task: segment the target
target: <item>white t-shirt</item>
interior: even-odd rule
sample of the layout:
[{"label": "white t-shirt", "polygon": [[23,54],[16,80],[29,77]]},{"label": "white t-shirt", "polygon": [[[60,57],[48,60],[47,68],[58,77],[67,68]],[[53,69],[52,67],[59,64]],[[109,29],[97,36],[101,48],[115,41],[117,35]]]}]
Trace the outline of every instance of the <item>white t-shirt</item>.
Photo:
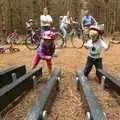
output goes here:
[{"label": "white t-shirt", "polygon": [[68,25],[71,24],[72,18],[73,17],[69,18],[66,16],[64,16],[61,22],[60,27],[63,28],[61,27],[66,27],[66,29]]},{"label": "white t-shirt", "polygon": [[108,45],[102,40],[100,39],[95,42],[92,42],[92,40],[90,40],[85,44],[83,45],[86,46],[89,50],[89,55],[87,56],[89,56],[96,59],[98,58],[102,58],[102,51],[103,49],[107,49],[108,47]]},{"label": "white t-shirt", "polygon": [[[41,26],[51,26],[51,24],[53,21],[51,16],[49,15],[42,15],[40,16]],[[47,23],[44,23],[45,22]]]},{"label": "white t-shirt", "polygon": [[72,18],[68,18],[67,16],[64,16],[62,20],[62,22],[66,24],[70,24],[72,20]]}]

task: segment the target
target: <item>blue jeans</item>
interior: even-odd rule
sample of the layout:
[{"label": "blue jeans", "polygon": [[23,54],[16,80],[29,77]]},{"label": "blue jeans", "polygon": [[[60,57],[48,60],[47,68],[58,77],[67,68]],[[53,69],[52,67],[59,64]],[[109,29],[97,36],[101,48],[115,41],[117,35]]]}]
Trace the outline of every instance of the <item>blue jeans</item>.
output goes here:
[{"label": "blue jeans", "polygon": [[95,59],[88,56],[86,65],[84,71],[84,75],[87,76],[88,76],[88,75],[90,72],[93,66],[94,64],[95,66],[96,70],[96,74],[99,78],[99,73],[97,71],[98,69],[102,69],[103,68],[102,59],[102,58]]},{"label": "blue jeans", "polygon": [[66,37],[67,33],[67,25],[63,24],[60,25],[60,31],[62,32],[64,39]]}]

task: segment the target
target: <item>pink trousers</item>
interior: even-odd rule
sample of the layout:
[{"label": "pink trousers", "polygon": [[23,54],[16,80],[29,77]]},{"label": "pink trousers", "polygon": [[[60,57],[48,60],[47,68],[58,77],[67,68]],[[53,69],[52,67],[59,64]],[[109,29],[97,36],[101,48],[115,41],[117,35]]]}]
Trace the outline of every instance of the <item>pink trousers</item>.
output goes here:
[{"label": "pink trousers", "polygon": [[[35,55],[33,59],[32,65],[32,69],[33,69],[37,66],[41,59],[39,55]],[[50,72],[52,69],[52,60],[51,59],[47,60],[49,59],[43,59],[41,60],[45,60],[47,64],[47,66]]]}]

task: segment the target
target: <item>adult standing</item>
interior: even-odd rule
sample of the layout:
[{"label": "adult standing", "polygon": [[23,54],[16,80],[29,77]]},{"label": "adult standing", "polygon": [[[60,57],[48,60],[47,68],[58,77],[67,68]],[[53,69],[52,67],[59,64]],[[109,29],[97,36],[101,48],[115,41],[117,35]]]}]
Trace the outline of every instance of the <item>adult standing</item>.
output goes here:
[{"label": "adult standing", "polygon": [[53,21],[52,17],[48,14],[48,12],[47,8],[44,8],[43,13],[44,14],[40,16],[40,22],[42,30],[46,30],[44,31],[49,30],[50,30],[51,26],[51,25]]},{"label": "adult standing", "polygon": [[72,17],[71,16],[69,11],[67,11],[67,15],[63,17],[63,18],[60,25],[60,29],[62,33],[65,40],[65,46],[64,44],[65,48],[67,44],[66,35],[67,37],[67,31],[70,24],[75,23],[77,22],[73,21]]},{"label": "adult standing", "polygon": [[88,10],[86,10],[85,13],[84,17],[82,19],[82,24],[81,22],[83,33],[84,38],[83,36],[83,38],[85,42],[88,40],[89,36],[89,29],[91,25],[97,25],[97,23],[95,19],[95,18],[90,15]]},{"label": "adult standing", "polygon": [[82,25],[83,29],[85,27],[90,27],[92,25],[97,25],[97,22],[94,17],[90,15],[88,10],[86,10],[85,13],[85,15],[82,19]]}]

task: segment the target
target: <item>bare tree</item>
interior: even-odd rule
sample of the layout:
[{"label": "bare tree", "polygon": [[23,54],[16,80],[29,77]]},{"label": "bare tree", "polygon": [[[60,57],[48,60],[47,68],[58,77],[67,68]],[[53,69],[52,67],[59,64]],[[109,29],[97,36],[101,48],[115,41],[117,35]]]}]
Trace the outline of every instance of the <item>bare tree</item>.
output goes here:
[{"label": "bare tree", "polygon": [[17,28],[24,32],[25,21],[26,21],[30,18],[39,19],[39,18],[42,13],[44,7],[48,7],[49,11],[49,12],[53,18],[54,22],[54,25],[57,26],[59,25],[58,20],[59,20],[59,16],[64,15],[66,14],[67,10],[71,10],[73,18],[76,17],[81,18],[83,15],[85,9],[89,9],[92,15],[96,18],[99,23],[104,23],[105,25],[106,30],[107,34],[109,32],[111,33],[115,31],[119,31],[120,29],[119,23],[120,15],[119,16],[120,8],[120,0],[0,0],[0,30],[5,29],[9,30],[7,31],[11,31],[15,28]]}]

